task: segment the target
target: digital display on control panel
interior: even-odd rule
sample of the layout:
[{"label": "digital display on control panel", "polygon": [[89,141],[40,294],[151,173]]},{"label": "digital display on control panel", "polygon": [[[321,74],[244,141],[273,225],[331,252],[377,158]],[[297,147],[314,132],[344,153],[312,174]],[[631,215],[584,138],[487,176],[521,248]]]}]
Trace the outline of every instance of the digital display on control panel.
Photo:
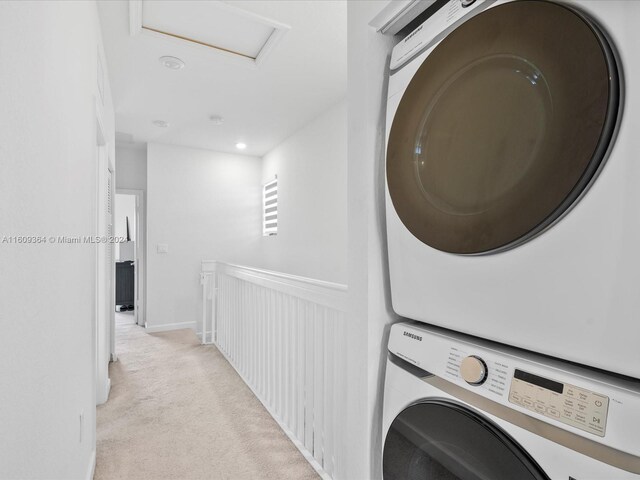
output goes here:
[{"label": "digital display on control panel", "polygon": [[514,378],[525,381],[529,383],[561,394],[563,391],[564,386],[562,383],[551,380],[520,370],[516,369],[514,374]]},{"label": "digital display on control panel", "polygon": [[573,385],[565,384],[517,369],[516,368],[511,385],[509,396],[509,401],[539,414],[601,437],[605,435],[609,398],[605,396]]}]

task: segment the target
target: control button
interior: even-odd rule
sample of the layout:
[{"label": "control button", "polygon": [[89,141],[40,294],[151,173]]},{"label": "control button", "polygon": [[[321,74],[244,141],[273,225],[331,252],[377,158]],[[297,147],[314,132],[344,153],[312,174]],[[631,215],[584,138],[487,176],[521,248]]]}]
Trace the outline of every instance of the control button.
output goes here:
[{"label": "control button", "polygon": [[594,432],[599,435],[603,433],[604,430],[602,425],[591,422],[589,422],[587,426],[588,430],[590,430]]},{"label": "control button", "polygon": [[527,399],[523,399],[522,402],[522,404],[526,406],[528,408],[533,409],[534,405],[534,404],[531,400]]},{"label": "control button", "polygon": [[466,382],[472,385],[480,385],[486,381],[487,377],[487,367],[484,361],[480,358],[476,356],[469,356],[462,360],[460,367],[460,375]]},{"label": "control button", "polygon": [[467,7],[474,3],[476,1],[474,0],[461,0],[461,3],[462,7]]},{"label": "control button", "polygon": [[539,413],[544,413],[545,409],[544,405],[540,404],[541,403],[536,403],[535,406],[536,411],[541,412]]},{"label": "control button", "polygon": [[595,402],[594,403],[596,407],[601,407],[603,404],[603,402],[599,400],[595,400]]},{"label": "control button", "polygon": [[548,408],[547,411],[548,414],[554,417],[560,417],[560,412],[557,410],[552,408]]}]

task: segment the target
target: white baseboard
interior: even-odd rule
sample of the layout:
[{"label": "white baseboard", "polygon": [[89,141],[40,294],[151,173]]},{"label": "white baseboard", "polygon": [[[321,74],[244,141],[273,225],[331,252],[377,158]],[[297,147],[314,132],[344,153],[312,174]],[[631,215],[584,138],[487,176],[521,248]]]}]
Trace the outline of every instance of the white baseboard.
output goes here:
[{"label": "white baseboard", "polygon": [[[96,403],[97,405],[101,405],[107,402],[109,397],[111,385],[111,381],[109,377],[107,377],[107,378],[104,385],[104,396],[102,397],[97,397],[96,399]],[[97,393],[101,393],[103,392],[99,392]]]},{"label": "white baseboard", "polygon": [[196,330],[196,322],[182,322],[180,323],[176,323],[157,325],[149,325],[148,322],[145,328],[147,332],[152,333],[167,331],[182,329],[189,329]]},{"label": "white baseboard", "polygon": [[85,478],[87,480],[93,480],[95,472],[96,460],[96,450],[93,450],[91,454],[87,471]]}]

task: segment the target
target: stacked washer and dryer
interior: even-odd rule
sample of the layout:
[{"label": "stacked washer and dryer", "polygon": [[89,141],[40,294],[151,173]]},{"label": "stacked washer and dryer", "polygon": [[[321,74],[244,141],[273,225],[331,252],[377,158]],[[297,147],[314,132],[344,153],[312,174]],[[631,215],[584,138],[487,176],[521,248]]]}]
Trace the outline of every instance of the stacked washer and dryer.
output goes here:
[{"label": "stacked washer and dryer", "polygon": [[525,480],[529,479],[600,480],[640,479],[640,145],[640,3],[624,1],[450,0],[394,48],[391,59],[387,108],[386,206],[390,275],[394,311],[413,320],[392,326],[385,386],[382,459],[384,479]]}]

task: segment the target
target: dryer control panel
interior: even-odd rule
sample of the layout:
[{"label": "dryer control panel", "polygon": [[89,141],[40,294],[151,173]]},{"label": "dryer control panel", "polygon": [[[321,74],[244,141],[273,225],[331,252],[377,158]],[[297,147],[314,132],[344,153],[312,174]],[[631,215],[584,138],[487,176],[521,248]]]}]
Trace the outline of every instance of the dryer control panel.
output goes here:
[{"label": "dryer control panel", "polygon": [[[605,435],[609,402],[609,397],[593,391],[532,373],[517,367],[511,367],[506,359],[495,359],[491,356],[470,354],[472,350],[459,346],[452,346],[449,352],[445,373],[447,377],[463,380],[470,385],[485,391],[485,395],[504,397],[508,394],[508,401],[529,411],[580,429],[584,431],[601,437]],[[485,369],[482,381],[473,381],[468,372],[474,373],[473,366],[480,363]]]},{"label": "dryer control panel", "polygon": [[[591,390],[537,375],[516,367],[511,368],[506,361],[470,354],[470,350],[460,346],[452,346],[449,352],[446,368],[446,376],[464,380],[467,384],[481,388],[488,394],[503,397],[508,391],[508,401],[535,413],[580,429],[603,438],[605,434],[609,401],[609,397]],[[476,381],[475,372],[477,364],[482,371],[481,381]]]},{"label": "dryer control panel", "polygon": [[[446,365],[445,374],[449,379],[463,380],[470,385],[476,386],[488,396],[493,396],[504,397],[508,389],[511,369],[504,359],[495,358],[485,355],[474,355],[472,350],[468,349],[463,345],[457,345],[450,348]],[[465,377],[464,366],[465,361],[470,358],[475,358],[480,360],[486,367],[485,379],[480,383],[469,382]]]},{"label": "dryer control panel", "polygon": [[[640,437],[630,425],[640,425],[640,382],[615,376],[492,342],[421,324],[407,322],[393,325],[389,336],[389,351],[424,372],[424,381],[430,383],[429,378],[437,377],[435,385],[447,385],[438,382],[444,381],[540,421],[640,458]],[[456,393],[453,386],[448,392],[455,397]],[[496,407],[496,412],[512,415]],[[472,401],[474,397],[464,397],[463,401]]]},{"label": "dryer control panel", "polygon": [[401,67],[421,52],[439,41],[443,35],[442,32],[471,16],[472,12],[480,11],[484,7],[494,2],[486,1],[450,0],[447,4],[438,10],[430,17],[395,46],[392,52],[390,64],[390,69],[395,70]]},{"label": "dryer control panel", "polygon": [[510,402],[551,418],[604,438],[605,433],[609,400],[607,396],[576,386],[559,382],[530,373],[519,369],[515,369],[509,393]]}]

